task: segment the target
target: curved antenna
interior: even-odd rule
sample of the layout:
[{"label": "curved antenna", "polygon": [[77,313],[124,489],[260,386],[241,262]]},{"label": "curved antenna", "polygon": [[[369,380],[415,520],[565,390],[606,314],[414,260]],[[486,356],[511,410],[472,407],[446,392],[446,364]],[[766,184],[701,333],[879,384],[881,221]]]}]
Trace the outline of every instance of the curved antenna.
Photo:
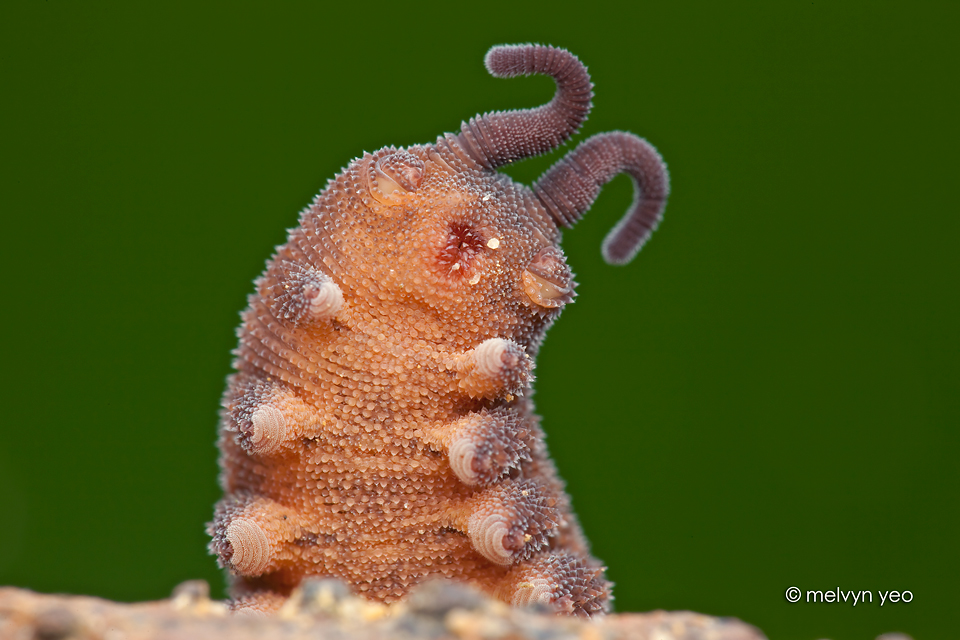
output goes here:
[{"label": "curved antenna", "polygon": [[455,140],[476,162],[491,170],[514,161],[546,153],[556,148],[576,133],[591,109],[592,87],[587,69],[578,58],[564,49],[548,46],[526,44],[522,45],[502,45],[491,47],[485,58],[485,66],[492,75],[499,78],[509,78],[521,75],[544,74],[553,77],[557,84],[557,92],[548,104],[533,109],[491,112],[475,117],[464,123]]},{"label": "curved antenna", "polygon": [[660,222],[669,192],[669,175],[661,156],[647,141],[631,133],[615,131],[592,136],[562,158],[538,179],[533,188],[537,196],[559,226],[571,227],[590,208],[604,185],[622,172],[630,175],[634,184],[634,200],[627,212],[608,234],[602,245],[603,256],[608,263],[619,265],[628,263],[637,253]]}]

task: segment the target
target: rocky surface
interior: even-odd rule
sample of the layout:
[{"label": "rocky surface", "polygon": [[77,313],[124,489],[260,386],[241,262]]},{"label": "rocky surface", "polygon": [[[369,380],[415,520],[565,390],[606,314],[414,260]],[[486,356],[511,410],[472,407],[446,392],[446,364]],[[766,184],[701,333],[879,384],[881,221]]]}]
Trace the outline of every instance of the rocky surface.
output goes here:
[{"label": "rocky surface", "polygon": [[415,639],[442,640],[765,640],[762,632],[736,619],[711,617],[689,612],[663,612],[614,614],[592,621],[556,616],[535,608],[515,609],[454,583],[434,581],[415,592],[407,601],[389,607],[351,596],[343,584],[329,580],[306,582],[275,616],[267,616],[250,613],[232,613],[224,603],[209,600],[207,583],[196,580],[179,585],[169,600],[128,604],[81,596],[46,595],[15,588],[0,588],[0,638],[12,640],[236,640],[343,640],[402,640]]}]

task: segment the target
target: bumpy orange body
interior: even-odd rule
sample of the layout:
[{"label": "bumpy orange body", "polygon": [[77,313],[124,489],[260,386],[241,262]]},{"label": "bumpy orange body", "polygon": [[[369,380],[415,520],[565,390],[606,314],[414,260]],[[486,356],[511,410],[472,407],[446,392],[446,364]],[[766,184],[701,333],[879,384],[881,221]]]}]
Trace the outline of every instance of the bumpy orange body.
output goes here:
[{"label": "bumpy orange body", "polygon": [[359,594],[388,603],[402,599],[411,587],[433,575],[468,582],[514,605],[543,601],[561,612],[590,616],[608,608],[609,584],[589,551],[543,441],[543,434],[528,397],[534,358],[547,329],[574,295],[572,275],[558,246],[561,226],[572,224],[591,204],[603,184],[622,171],[634,176],[638,197],[603,249],[612,262],[629,260],[660,218],[667,192],[666,172],[655,150],[634,135],[618,132],[594,136],[548,171],[531,189],[495,171],[497,166],[556,147],[575,132],[590,108],[591,86],[584,65],[563,49],[530,46],[493,48],[486,66],[497,76],[546,73],[556,78],[559,90],[552,103],[533,110],[482,115],[432,144],[402,149],[386,148],[353,161],[315,200],[269,262],[243,315],[235,372],[228,382],[220,434],[223,497],[210,526],[211,549],[230,572],[235,606],[274,609],[305,576],[339,577]]}]

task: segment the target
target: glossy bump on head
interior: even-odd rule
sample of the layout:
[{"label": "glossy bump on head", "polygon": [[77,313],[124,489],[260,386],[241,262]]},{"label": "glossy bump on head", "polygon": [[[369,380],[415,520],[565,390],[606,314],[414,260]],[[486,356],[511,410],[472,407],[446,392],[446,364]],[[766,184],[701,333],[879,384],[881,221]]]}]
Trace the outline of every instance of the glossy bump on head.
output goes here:
[{"label": "glossy bump on head", "polygon": [[564,259],[563,252],[556,246],[547,246],[537,253],[528,265],[523,273],[523,289],[532,302],[543,308],[558,308],[572,301],[575,296],[574,289],[576,284],[573,280],[572,272]]},{"label": "glossy bump on head", "polygon": [[371,159],[365,173],[366,185],[372,197],[382,205],[391,206],[402,204],[405,196],[418,190],[424,178],[425,168],[423,161],[418,157],[406,150],[396,150],[390,147],[385,153],[380,152]]},{"label": "glossy bump on head", "polygon": [[379,159],[376,163],[375,168],[378,184],[384,193],[389,193],[401,189],[408,192],[415,191],[421,184],[424,173],[424,164],[419,158],[406,151],[402,150]]}]

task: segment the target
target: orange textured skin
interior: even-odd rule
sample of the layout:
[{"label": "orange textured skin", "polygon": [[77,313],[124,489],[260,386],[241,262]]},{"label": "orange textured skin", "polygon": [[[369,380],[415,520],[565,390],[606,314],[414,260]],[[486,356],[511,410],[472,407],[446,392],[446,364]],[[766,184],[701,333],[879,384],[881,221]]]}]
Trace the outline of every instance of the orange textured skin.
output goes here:
[{"label": "orange textured skin", "polygon": [[598,561],[591,556],[547,449],[529,397],[533,362],[546,331],[573,296],[574,281],[561,251],[558,224],[535,191],[479,163],[455,135],[403,150],[389,147],[354,160],[319,194],[257,280],[238,333],[240,342],[224,399],[219,444],[224,494],[210,527],[211,549],[230,573],[235,606],[272,610],[307,576],[339,577],[358,594],[387,603],[400,601],[413,586],[433,575],[465,581],[516,606],[539,600],[567,614],[590,615],[608,610],[610,586]]}]

